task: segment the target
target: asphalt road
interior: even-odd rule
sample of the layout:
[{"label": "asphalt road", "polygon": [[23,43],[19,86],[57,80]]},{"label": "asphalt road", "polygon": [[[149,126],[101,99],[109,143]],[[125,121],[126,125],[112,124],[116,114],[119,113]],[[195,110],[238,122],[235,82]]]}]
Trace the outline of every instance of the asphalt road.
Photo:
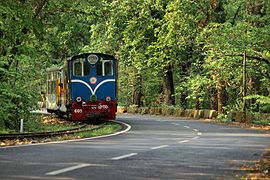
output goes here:
[{"label": "asphalt road", "polygon": [[245,171],[240,169],[245,164],[249,164],[259,159],[263,149],[269,146],[270,142],[270,135],[262,131],[243,129],[237,127],[220,125],[194,120],[189,120],[157,116],[119,115],[117,119],[130,125],[131,129],[124,133],[113,136],[96,139],[91,139],[68,142],[9,147],[0,148],[0,179],[100,179],[112,180],[127,179],[225,179],[238,179]]}]

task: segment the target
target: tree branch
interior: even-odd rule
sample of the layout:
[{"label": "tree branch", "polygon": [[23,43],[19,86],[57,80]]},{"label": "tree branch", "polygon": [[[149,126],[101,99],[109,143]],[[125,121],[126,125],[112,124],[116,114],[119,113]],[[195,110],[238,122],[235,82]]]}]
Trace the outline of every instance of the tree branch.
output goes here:
[{"label": "tree branch", "polygon": [[[270,66],[270,62],[269,59],[264,58],[259,56],[252,56],[246,55],[246,58],[252,59],[264,62],[265,63]],[[224,54],[224,56],[236,57],[237,56],[242,57],[245,55],[243,54]]]},{"label": "tree branch", "polygon": [[235,24],[236,18],[238,14],[241,7],[242,6],[239,6],[235,14],[234,15],[232,23],[233,26]]},{"label": "tree branch", "polygon": [[44,6],[46,5],[47,1],[48,0],[38,0],[36,3],[35,10],[35,14],[34,18],[36,18],[41,12]]}]

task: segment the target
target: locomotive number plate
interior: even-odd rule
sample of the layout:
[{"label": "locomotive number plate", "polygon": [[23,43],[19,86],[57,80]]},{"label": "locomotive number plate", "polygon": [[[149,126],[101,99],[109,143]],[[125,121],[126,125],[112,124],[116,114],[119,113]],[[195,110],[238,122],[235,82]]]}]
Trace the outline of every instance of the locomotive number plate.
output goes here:
[{"label": "locomotive number plate", "polygon": [[100,105],[99,104],[98,109],[108,109],[109,108],[108,105]]},{"label": "locomotive number plate", "polygon": [[82,109],[74,109],[74,113],[82,113]]}]

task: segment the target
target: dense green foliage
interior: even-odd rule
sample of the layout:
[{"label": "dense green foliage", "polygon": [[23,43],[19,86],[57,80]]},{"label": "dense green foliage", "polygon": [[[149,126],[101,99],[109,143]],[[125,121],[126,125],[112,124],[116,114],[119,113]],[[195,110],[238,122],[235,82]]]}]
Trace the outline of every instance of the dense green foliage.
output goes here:
[{"label": "dense green foliage", "polygon": [[[65,58],[78,53],[92,51],[113,54],[119,59],[119,104],[145,106],[175,105],[185,108],[199,108],[216,109],[221,113],[236,110],[242,110],[244,101],[246,108],[252,111],[269,112],[270,108],[269,94],[270,43],[270,0],[203,0],[197,1],[187,0],[66,0],[6,0],[0,2],[0,102],[0,128],[15,128],[20,118],[27,118],[30,110],[35,108],[41,92],[45,90],[45,69],[53,65],[61,65]],[[245,74],[242,65],[245,57],[247,65]],[[246,79],[244,84],[242,78]]]}]

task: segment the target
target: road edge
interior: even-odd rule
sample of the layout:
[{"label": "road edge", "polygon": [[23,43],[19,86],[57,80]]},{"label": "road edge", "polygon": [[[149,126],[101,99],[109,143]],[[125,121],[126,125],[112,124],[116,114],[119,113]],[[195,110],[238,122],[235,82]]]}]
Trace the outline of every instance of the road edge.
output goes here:
[{"label": "road edge", "polygon": [[65,143],[72,142],[81,141],[97,139],[103,138],[110,137],[122,134],[128,132],[131,128],[132,127],[128,124],[120,121],[112,121],[120,124],[122,127],[127,127],[123,129],[123,128],[119,131],[111,134],[97,136],[85,138],[83,138],[68,140],[59,141],[45,142],[39,143],[29,144],[13,145],[0,147],[0,149],[15,148],[21,147],[34,146],[40,145],[55,144]]}]

